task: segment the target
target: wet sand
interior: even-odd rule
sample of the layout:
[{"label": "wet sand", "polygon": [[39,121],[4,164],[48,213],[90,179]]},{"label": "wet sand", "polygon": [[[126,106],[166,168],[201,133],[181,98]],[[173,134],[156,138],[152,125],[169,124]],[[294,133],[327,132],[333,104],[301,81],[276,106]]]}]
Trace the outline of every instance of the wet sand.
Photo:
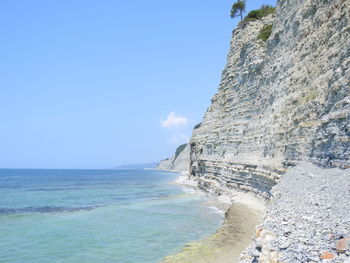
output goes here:
[{"label": "wet sand", "polygon": [[[255,227],[259,222],[262,211],[262,207],[256,204],[252,206],[252,202],[245,202],[243,197],[243,201],[235,202],[229,208],[225,214],[225,219],[220,229],[214,234],[206,239],[190,243],[179,253],[169,256],[164,259],[164,263],[233,263],[238,262],[240,253],[248,246],[255,231]],[[240,193],[239,196],[245,195]]]}]

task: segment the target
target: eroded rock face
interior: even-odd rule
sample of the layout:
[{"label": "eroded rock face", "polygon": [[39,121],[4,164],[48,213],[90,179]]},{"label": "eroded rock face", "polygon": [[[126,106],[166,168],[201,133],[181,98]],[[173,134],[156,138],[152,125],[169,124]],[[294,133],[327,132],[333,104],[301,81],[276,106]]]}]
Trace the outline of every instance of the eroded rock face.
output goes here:
[{"label": "eroded rock face", "polygon": [[[276,14],[237,27],[233,33],[231,45],[217,94],[213,98],[201,124],[194,129],[190,144],[191,172],[198,180],[201,188],[218,188],[222,185],[254,192],[268,198],[272,187],[289,166],[294,166],[298,161],[307,159],[320,166],[350,168],[350,15],[350,0],[285,0],[278,1]],[[273,24],[272,33],[267,42],[257,39],[260,29],[267,24]]]}]

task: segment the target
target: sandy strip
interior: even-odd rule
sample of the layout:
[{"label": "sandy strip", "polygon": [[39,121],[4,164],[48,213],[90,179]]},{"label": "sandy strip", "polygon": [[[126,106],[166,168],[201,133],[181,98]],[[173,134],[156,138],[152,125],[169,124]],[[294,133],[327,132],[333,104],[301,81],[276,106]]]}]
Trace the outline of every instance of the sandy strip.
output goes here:
[{"label": "sandy strip", "polygon": [[[206,239],[190,243],[180,252],[177,254],[169,256],[164,259],[164,263],[234,263],[239,261],[239,255],[250,243],[255,230],[255,226],[259,223],[262,214],[265,209],[265,206],[263,202],[250,194],[238,192],[228,191],[229,195],[213,198],[211,202],[215,203],[220,202],[222,207],[229,202],[231,203],[225,215],[224,221],[220,229],[214,234]],[[186,186],[186,175],[182,175],[176,182]],[[192,188],[194,186],[194,182],[190,180],[189,184]]]}]

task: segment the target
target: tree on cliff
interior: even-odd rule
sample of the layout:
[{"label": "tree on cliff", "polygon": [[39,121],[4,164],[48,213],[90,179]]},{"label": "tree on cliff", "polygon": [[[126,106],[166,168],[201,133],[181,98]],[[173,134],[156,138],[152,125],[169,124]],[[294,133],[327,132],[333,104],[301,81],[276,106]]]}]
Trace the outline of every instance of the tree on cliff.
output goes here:
[{"label": "tree on cliff", "polygon": [[243,19],[243,13],[245,12],[246,4],[245,5],[245,0],[238,0],[237,2],[232,5],[231,14],[231,18],[234,18],[240,16],[241,20]]}]

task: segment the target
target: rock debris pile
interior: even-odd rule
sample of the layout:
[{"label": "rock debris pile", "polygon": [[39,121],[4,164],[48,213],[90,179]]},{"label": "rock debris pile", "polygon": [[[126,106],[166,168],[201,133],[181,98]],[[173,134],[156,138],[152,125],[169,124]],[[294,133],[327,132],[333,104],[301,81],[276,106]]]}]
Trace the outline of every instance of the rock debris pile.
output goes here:
[{"label": "rock debris pile", "polygon": [[272,190],[273,197],[265,215],[262,224],[257,227],[254,240],[250,246],[242,253],[240,262],[327,262],[341,263],[350,261],[350,251],[349,247],[350,235],[350,170],[330,169],[323,169],[308,163],[301,163],[286,174],[279,183]]}]

